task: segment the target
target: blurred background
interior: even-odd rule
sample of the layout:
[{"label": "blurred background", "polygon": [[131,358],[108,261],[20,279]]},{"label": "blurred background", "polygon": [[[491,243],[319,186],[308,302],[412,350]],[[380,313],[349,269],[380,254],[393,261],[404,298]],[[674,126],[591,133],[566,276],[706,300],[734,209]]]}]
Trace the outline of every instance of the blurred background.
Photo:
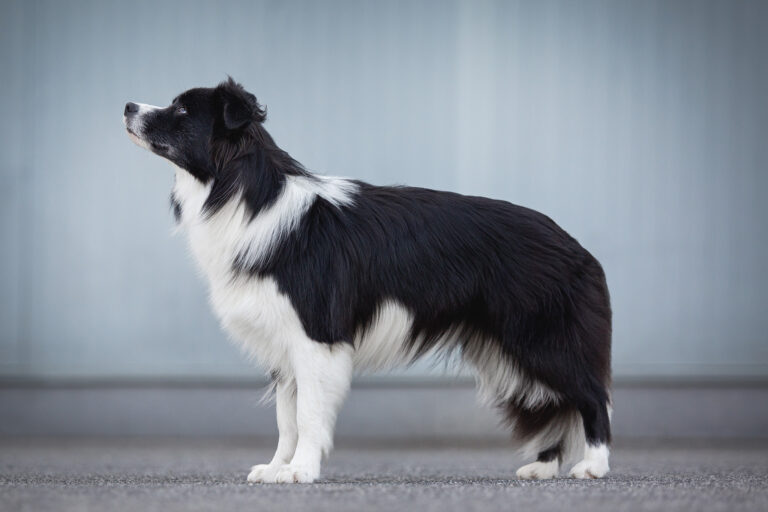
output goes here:
[{"label": "blurred background", "polygon": [[[768,3],[759,1],[445,1],[375,2],[53,1],[31,0],[0,3],[0,210],[0,434],[102,434],[275,435],[270,408],[256,405],[265,374],[245,360],[219,328],[207,304],[205,286],[186,251],[183,236],[174,236],[168,200],[173,175],[169,163],[131,144],[120,120],[126,100],[166,106],[177,93],[194,86],[212,86],[231,74],[269,108],[267,127],[280,145],[311,170],[384,184],[408,184],[503,199],[545,212],[589,249],[605,266],[614,308],[615,429],[618,437],[768,437],[768,271],[768,58]],[[480,438],[503,436],[492,413],[475,407],[471,380],[426,362],[403,371],[359,379],[339,422],[339,436]]]}]

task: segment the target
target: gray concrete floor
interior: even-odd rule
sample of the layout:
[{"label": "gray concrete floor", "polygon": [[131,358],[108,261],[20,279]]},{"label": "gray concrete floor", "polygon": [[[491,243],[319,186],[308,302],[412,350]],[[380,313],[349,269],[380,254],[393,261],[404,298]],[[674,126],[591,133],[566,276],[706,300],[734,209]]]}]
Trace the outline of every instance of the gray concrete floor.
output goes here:
[{"label": "gray concrete floor", "polygon": [[267,461],[271,453],[265,444],[250,440],[76,439],[5,439],[0,439],[0,511],[85,510],[135,511],[258,510],[298,510],[331,511],[406,510],[432,511],[503,510],[535,511],[558,510],[620,511],[625,510],[704,510],[741,511],[768,510],[768,446],[764,443],[615,443],[610,477],[597,481],[580,481],[564,478],[550,481],[532,482],[514,480],[514,471],[520,462],[509,448],[493,446],[477,447],[435,446],[389,447],[341,443],[324,467],[323,481],[309,485],[248,485],[244,479],[250,465]]}]

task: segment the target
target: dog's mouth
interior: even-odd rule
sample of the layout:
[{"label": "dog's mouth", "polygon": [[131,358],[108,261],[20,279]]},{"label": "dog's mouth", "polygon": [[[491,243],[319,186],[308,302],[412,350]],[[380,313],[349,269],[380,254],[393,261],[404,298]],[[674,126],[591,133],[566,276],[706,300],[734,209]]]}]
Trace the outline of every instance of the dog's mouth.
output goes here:
[{"label": "dog's mouth", "polygon": [[138,145],[146,149],[150,149],[157,153],[168,153],[170,146],[167,144],[151,141],[147,141],[141,137],[138,133],[131,129],[130,127],[126,126],[126,130],[128,133],[130,138]]},{"label": "dog's mouth", "polygon": [[147,144],[137,133],[130,128],[126,126],[126,130],[130,139],[137,145],[145,149],[149,149]]}]

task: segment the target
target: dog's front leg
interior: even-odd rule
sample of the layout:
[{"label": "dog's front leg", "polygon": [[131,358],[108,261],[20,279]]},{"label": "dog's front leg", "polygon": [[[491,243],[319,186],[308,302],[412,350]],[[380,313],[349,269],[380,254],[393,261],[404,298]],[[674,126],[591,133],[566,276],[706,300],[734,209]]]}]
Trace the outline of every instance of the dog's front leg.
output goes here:
[{"label": "dog's front leg", "polygon": [[275,481],[283,483],[310,483],[319,477],[322,457],[331,451],[333,443],[333,433],[337,414],[349,390],[352,373],[352,348],[349,344],[340,343],[332,345],[322,344],[309,340],[309,344],[304,344],[291,355],[296,384],[296,416],[298,431],[298,441],[291,461],[278,470]]},{"label": "dog's front leg", "polygon": [[248,482],[255,482],[274,483],[277,473],[283,465],[289,462],[294,454],[298,437],[296,410],[296,384],[293,378],[278,377],[275,390],[275,400],[277,424],[279,433],[278,444],[274,456],[269,464],[261,464],[253,466],[247,478]]}]

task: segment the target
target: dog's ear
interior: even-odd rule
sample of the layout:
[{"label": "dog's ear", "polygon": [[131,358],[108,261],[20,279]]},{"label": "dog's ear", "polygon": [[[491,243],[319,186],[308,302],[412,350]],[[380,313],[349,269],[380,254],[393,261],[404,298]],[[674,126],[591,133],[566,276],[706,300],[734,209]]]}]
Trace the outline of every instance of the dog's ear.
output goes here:
[{"label": "dog's ear", "polygon": [[217,87],[221,100],[223,121],[226,129],[232,131],[241,129],[253,122],[263,122],[266,118],[266,112],[264,108],[259,105],[255,96],[247,91],[239,84],[229,77],[227,81],[223,82]]}]

